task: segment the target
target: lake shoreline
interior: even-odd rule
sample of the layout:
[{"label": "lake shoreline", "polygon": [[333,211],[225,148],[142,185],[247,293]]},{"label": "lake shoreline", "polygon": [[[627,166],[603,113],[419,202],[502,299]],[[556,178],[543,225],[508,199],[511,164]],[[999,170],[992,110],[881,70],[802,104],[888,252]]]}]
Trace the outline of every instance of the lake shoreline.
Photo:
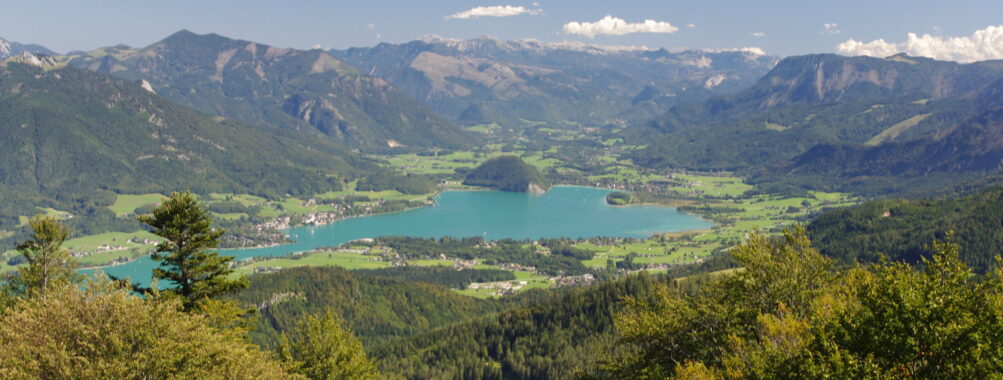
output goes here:
[{"label": "lake shoreline", "polygon": [[[419,207],[396,212],[348,218],[334,223],[318,226],[303,226],[282,230],[294,242],[266,248],[219,250],[222,255],[235,257],[237,261],[260,256],[278,257],[297,252],[308,252],[320,247],[334,247],[354,240],[387,236],[406,236],[423,238],[460,237],[481,237],[490,241],[505,239],[573,238],[610,237],[644,239],[667,232],[681,232],[710,228],[714,224],[694,215],[679,212],[671,207],[612,208],[605,203],[605,196],[612,190],[571,185],[561,185],[542,195],[497,191],[444,191],[433,197],[435,207]],[[153,263],[146,255],[129,263],[103,268],[106,272],[121,277],[146,278]]]}]

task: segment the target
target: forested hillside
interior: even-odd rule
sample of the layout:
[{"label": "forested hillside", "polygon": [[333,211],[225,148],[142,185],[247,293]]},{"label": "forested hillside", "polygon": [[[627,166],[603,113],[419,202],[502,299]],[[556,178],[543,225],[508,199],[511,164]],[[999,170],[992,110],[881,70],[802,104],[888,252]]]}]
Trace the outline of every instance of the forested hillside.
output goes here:
[{"label": "forested hillside", "polygon": [[954,231],[954,239],[961,247],[960,256],[963,261],[977,271],[984,273],[996,267],[995,257],[1003,253],[1003,188],[996,187],[978,194],[959,198],[916,200],[899,200],[893,199],[873,201],[851,208],[831,211],[820,216],[808,225],[808,231],[817,248],[823,253],[844,263],[877,262],[882,254],[889,260],[920,264],[922,259],[929,259],[934,252],[929,243],[935,239],[945,240],[949,231]]},{"label": "forested hillside", "polygon": [[250,287],[233,298],[240,303],[257,307],[259,318],[252,336],[257,343],[269,346],[277,345],[279,335],[293,330],[297,321],[308,315],[320,313],[327,309],[335,310],[347,323],[368,347],[466,319],[479,317],[499,310],[501,303],[462,296],[442,286],[423,283],[404,282],[362,272],[352,273],[340,268],[309,267],[285,270],[274,274],[253,276]]},{"label": "forested hillside", "polygon": [[762,172],[753,182],[776,182],[820,189],[835,189],[880,195],[884,193],[925,189],[932,190],[953,183],[977,180],[1003,169],[1003,99],[999,96],[1003,88],[1003,78],[989,84],[968,101],[973,109],[970,117],[930,137],[903,142],[891,142],[874,146],[857,144],[825,144],[813,147],[790,162]]},{"label": "forested hillside", "polygon": [[149,92],[136,83],[81,69],[34,66],[11,62],[0,68],[0,125],[6,138],[0,139],[0,150],[11,153],[0,164],[0,214],[4,225],[16,224],[18,215],[35,215],[38,207],[49,207],[70,212],[79,217],[97,217],[114,199],[114,193],[132,194],[189,189],[200,192],[238,192],[268,196],[291,194],[309,194],[339,189],[343,181],[378,168],[374,164],[309,132],[263,128],[237,122],[218,120],[186,109]]},{"label": "forested hillside", "polygon": [[550,187],[550,183],[539,170],[523,162],[519,157],[506,155],[488,160],[471,171],[464,180],[465,185],[489,187],[500,190],[518,192],[543,192]]}]

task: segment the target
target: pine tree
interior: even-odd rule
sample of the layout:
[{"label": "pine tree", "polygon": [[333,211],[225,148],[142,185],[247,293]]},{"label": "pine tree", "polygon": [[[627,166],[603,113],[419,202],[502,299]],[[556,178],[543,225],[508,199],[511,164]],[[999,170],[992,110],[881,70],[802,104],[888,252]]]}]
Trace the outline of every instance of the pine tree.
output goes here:
[{"label": "pine tree", "polygon": [[169,280],[172,287],[167,291],[182,297],[185,310],[191,310],[201,301],[248,287],[247,278],[233,280],[228,277],[233,271],[228,264],[233,260],[233,256],[223,256],[209,250],[217,247],[224,230],[212,227],[208,210],[202,206],[191,191],[173,193],[150,214],[139,216],[139,220],[153,228],[153,233],[166,239],[157,246],[157,252],[152,255],[153,260],[161,262],[160,267],[153,270],[153,276],[159,280]]}]

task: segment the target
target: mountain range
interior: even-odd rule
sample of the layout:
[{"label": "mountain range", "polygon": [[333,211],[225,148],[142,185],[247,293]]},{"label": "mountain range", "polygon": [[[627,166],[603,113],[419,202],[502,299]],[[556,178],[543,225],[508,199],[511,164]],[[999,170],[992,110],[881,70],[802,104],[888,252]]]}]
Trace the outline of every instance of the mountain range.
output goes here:
[{"label": "mountain range", "polygon": [[405,93],[426,103],[444,115],[463,124],[498,123],[512,128],[536,122],[570,121],[580,123],[621,125],[650,118],[681,101],[695,101],[747,87],[769,70],[779,59],[756,49],[724,51],[695,50],[673,51],[640,47],[591,45],[578,42],[551,43],[534,40],[507,41],[488,36],[466,40],[427,36],[419,40],[401,44],[382,43],[374,47],[334,50],[330,53],[364,72],[384,78]]},{"label": "mountain range", "polygon": [[53,56],[58,54],[40,45],[34,44],[24,44],[6,40],[0,37],[0,60],[15,56],[25,52],[44,55]]},{"label": "mountain range", "polygon": [[746,170],[785,163],[821,144],[855,144],[861,146],[876,146],[889,143],[937,139],[980,111],[973,101],[988,84],[1003,76],[1003,62],[994,61],[960,64],[899,55],[886,58],[848,57],[833,55],[809,55],[786,58],[752,86],[737,93],[715,97],[704,102],[679,105],[652,121],[629,128],[624,135],[636,142],[651,142],[632,157],[640,164],[652,167]]},{"label": "mountain range", "polygon": [[214,34],[200,35],[183,30],[144,48],[135,49],[124,46],[117,46],[71,55],[65,58],[71,65],[131,80],[146,80],[157,94],[187,107],[242,122],[293,130],[313,130],[321,132],[331,140],[349,148],[367,151],[388,151],[410,149],[469,147],[472,141],[466,131],[417,101],[400,92],[384,80],[363,74],[331,55],[319,50],[294,50],[228,38]]},{"label": "mountain range", "polygon": [[5,137],[0,140],[0,150],[11,153],[0,164],[0,196],[4,201],[0,211],[6,222],[18,215],[34,215],[39,204],[84,215],[109,192],[133,194],[190,189],[201,192],[242,192],[276,197],[288,194],[308,194],[339,189],[342,181],[378,169],[374,164],[324,138],[317,131],[299,131],[258,126],[217,117],[190,110],[158,96],[142,83],[115,78],[101,73],[65,66],[48,57],[18,55],[7,60],[0,67],[0,129]]}]

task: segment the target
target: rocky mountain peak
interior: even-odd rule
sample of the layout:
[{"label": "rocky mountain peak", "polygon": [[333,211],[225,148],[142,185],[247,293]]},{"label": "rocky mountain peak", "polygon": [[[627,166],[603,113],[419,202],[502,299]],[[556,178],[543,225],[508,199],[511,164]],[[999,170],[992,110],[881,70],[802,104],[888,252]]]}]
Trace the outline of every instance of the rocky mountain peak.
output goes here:
[{"label": "rocky mountain peak", "polygon": [[22,51],[21,53],[10,57],[5,60],[5,63],[9,62],[26,64],[46,68],[52,68],[60,66],[60,62],[54,57],[42,54],[36,54],[26,51]]}]

